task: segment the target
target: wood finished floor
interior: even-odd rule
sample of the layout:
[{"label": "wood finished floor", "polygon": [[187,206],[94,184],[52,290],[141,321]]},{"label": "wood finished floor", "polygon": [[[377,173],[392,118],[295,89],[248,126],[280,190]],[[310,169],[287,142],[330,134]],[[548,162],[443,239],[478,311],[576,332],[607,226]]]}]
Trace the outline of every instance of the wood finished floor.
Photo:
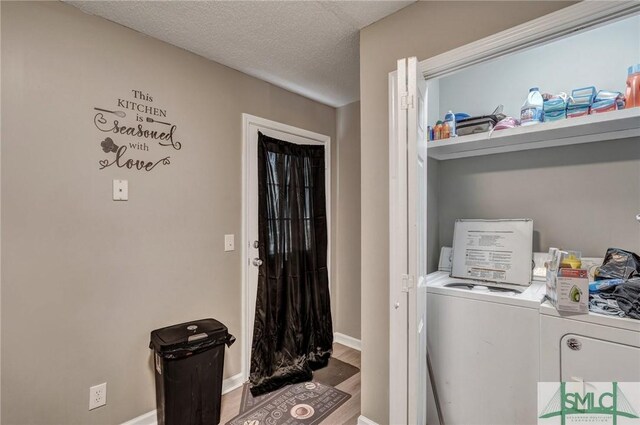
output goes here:
[{"label": "wood finished floor", "polygon": [[[350,394],[351,398],[324,420],[320,423],[326,425],[339,425],[346,424],[353,425],[357,423],[357,419],[360,414],[360,399],[361,395],[360,372],[359,372],[336,386],[336,388]],[[242,393],[242,386],[222,396],[222,400],[220,425],[223,425],[236,416],[239,412]],[[360,352],[337,343],[334,343],[333,350],[333,357],[357,367],[361,368],[360,357]]]}]

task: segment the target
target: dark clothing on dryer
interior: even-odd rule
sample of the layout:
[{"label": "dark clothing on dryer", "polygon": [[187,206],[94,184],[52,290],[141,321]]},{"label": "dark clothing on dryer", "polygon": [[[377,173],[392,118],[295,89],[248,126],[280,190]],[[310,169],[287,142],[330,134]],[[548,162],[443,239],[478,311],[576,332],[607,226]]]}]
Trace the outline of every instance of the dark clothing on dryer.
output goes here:
[{"label": "dark clothing on dryer", "polygon": [[603,299],[612,299],[616,301],[621,310],[625,312],[626,316],[636,319],[640,319],[640,277],[636,277],[630,279],[623,283],[612,288],[608,291],[604,291],[599,294]]},{"label": "dark clothing on dryer", "polygon": [[615,299],[605,299],[601,297],[601,294],[598,293],[594,294],[590,294],[589,305],[589,311],[595,313],[614,316],[625,317],[626,315],[624,311],[620,307]]}]

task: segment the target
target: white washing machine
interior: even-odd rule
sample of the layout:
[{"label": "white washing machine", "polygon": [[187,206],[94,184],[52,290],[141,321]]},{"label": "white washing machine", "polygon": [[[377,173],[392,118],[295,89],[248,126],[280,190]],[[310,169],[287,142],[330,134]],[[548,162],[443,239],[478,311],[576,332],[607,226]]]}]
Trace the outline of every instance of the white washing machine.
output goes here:
[{"label": "white washing machine", "polygon": [[[434,381],[444,422],[448,425],[465,424],[518,425],[537,424],[537,385],[539,374],[539,309],[545,293],[544,269],[535,268],[534,279],[529,286],[497,284],[450,277],[450,248],[443,248],[438,272],[427,275],[427,343],[431,364],[432,377]],[[438,419],[432,393],[429,394],[427,418],[429,423],[437,425]],[[536,253],[536,263],[544,261]]]},{"label": "white washing machine", "polygon": [[575,315],[562,315],[546,301],[540,308],[540,381],[545,382],[571,381],[598,382],[640,382],[640,320],[603,315],[594,313]]}]

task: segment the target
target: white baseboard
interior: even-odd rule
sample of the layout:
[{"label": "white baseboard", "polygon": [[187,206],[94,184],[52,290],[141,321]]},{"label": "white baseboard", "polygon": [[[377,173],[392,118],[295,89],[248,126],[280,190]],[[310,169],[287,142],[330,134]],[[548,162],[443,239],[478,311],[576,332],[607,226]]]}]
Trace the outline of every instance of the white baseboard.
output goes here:
[{"label": "white baseboard", "polygon": [[245,381],[244,378],[243,373],[239,373],[224,380],[222,387],[222,394],[225,394],[243,385]]},{"label": "white baseboard", "polygon": [[344,334],[335,331],[334,336],[334,342],[339,343],[348,347],[356,350],[361,351],[361,342],[360,340]]},{"label": "white baseboard", "polygon": [[[157,425],[157,414],[156,409],[126,422],[120,425]],[[240,373],[224,380],[222,387],[222,394],[225,394],[239,387],[244,383],[243,375],[244,374]]]},{"label": "white baseboard", "polygon": [[154,410],[137,417],[122,424],[121,425],[157,425],[157,414],[156,410]]},{"label": "white baseboard", "polygon": [[362,415],[361,414],[358,418],[357,425],[378,425],[377,423],[373,421]]}]

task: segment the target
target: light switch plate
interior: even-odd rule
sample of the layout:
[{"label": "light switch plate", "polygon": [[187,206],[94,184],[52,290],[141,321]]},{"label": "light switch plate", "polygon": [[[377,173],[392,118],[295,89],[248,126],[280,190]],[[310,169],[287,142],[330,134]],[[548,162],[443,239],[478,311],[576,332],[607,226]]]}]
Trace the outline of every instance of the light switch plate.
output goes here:
[{"label": "light switch plate", "polygon": [[224,240],[224,250],[225,252],[230,251],[234,251],[235,247],[234,246],[234,235],[232,234],[226,234]]},{"label": "light switch plate", "polygon": [[128,180],[121,180],[113,179],[113,201],[128,201]]}]

